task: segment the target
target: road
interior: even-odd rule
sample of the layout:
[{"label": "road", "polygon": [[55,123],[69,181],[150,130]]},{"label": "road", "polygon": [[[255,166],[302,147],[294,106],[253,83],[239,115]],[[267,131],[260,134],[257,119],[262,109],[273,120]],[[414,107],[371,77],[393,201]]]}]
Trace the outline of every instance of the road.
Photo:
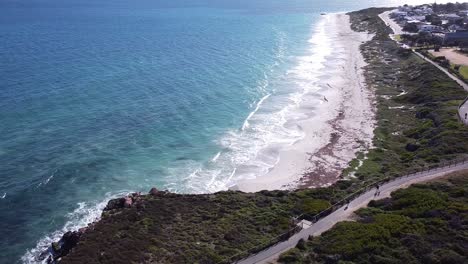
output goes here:
[{"label": "road", "polygon": [[401,35],[406,33],[407,34],[409,32],[404,32],[401,27],[400,25],[399,25],[393,20],[389,17],[389,14],[394,11],[392,10],[393,11],[388,11],[384,12],[378,16],[388,25],[386,26],[388,26],[393,30],[395,35]]},{"label": "road", "polygon": [[300,239],[308,239],[309,236],[317,236],[330,229],[337,223],[349,219],[355,211],[366,206],[372,200],[385,198],[390,196],[391,193],[399,189],[408,187],[413,184],[432,180],[453,172],[468,169],[468,162],[451,167],[440,168],[435,170],[413,175],[407,177],[399,178],[380,187],[381,194],[375,198],[375,188],[359,196],[350,202],[348,209],[345,210],[345,206],[341,207],[331,214],[318,221],[309,228],[301,230],[301,231],[293,236],[288,240],[275,245],[267,249],[235,263],[240,264],[269,263],[276,261],[279,255],[292,248],[295,247]]},{"label": "road", "polygon": [[[468,92],[468,85],[463,81],[451,73],[446,69],[438,64],[429,59],[425,57],[420,53],[413,50],[414,53],[426,61],[430,63],[439,69],[456,82],[461,86]],[[396,35],[402,34],[404,33],[401,27],[388,16],[393,11],[386,11],[379,15],[380,18],[393,30]],[[460,106],[459,111],[458,109],[460,118],[464,124],[468,125],[468,102],[467,100]],[[392,37],[391,35],[392,39],[395,39]]]}]

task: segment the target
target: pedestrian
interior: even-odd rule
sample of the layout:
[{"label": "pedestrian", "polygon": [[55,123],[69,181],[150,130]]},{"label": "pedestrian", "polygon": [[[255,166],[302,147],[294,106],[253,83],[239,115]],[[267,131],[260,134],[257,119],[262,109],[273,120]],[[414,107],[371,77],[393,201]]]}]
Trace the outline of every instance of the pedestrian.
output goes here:
[{"label": "pedestrian", "polygon": [[465,113],[465,121],[468,117],[468,113]]},{"label": "pedestrian", "polygon": [[344,210],[347,210],[349,206],[350,201],[348,198],[346,201],[346,208],[345,206]]}]

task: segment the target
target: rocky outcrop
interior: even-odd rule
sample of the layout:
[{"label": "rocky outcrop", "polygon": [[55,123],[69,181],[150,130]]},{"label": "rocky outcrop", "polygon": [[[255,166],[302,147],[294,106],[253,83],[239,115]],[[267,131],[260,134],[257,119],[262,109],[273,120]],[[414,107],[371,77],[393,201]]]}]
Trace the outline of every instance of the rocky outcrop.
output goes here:
[{"label": "rocky outcrop", "polygon": [[57,263],[61,258],[65,256],[77,245],[79,241],[81,236],[83,235],[87,228],[83,228],[78,231],[70,231],[66,232],[58,242],[53,242],[48,250],[42,254],[43,259],[47,258],[47,263],[50,264]]},{"label": "rocky outcrop", "polygon": [[153,187],[149,192],[150,195],[154,195],[155,196],[159,194],[160,192],[158,189]]},{"label": "rocky outcrop", "polygon": [[104,209],[105,212],[108,211],[125,208],[130,208],[134,206],[139,202],[141,201],[141,193],[133,193],[128,196],[120,198],[110,200],[107,205]]},{"label": "rocky outcrop", "polygon": [[[95,223],[90,223],[87,227],[81,228],[77,231],[69,231],[64,234],[61,239],[57,242],[52,243],[48,249],[42,253],[40,257],[41,261],[46,260],[46,263],[50,264],[59,263],[62,258],[70,253],[73,248],[78,244],[81,237],[90,229],[94,229]],[[144,196],[139,193],[132,193],[125,197],[118,198],[110,200],[106,206],[103,211],[103,217],[106,215],[112,214],[112,211],[117,211],[122,209],[135,207],[138,208],[144,207],[143,198],[144,200]],[[152,188],[149,193],[149,195],[155,196],[164,195],[168,193],[164,191],[162,192],[155,188]]]},{"label": "rocky outcrop", "polygon": [[123,208],[125,203],[125,198],[116,198],[118,199],[113,199],[109,201],[107,205],[104,209],[104,211],[109,211],[117,209]]}]

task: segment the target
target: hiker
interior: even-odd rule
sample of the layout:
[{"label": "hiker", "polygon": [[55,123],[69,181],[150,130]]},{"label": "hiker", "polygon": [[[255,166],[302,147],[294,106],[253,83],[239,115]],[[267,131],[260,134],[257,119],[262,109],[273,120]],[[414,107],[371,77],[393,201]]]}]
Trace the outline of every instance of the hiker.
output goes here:
[{"label": "hiker", "polygon": [[468,113],[465,113],[465,121],[468,117]]}]

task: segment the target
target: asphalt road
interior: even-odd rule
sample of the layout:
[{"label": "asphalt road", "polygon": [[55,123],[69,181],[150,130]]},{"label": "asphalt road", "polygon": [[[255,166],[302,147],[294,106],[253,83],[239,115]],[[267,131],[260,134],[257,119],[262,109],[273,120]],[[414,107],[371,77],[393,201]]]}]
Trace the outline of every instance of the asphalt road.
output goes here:
[{"label": "asphalt road", "polygon": [[391,19],[390,20],[389,14],[394,11],[392,10],[393,11],[388,11],[384,12],[378,16],[388,25],[386,26],[388,26],[393,30],[395,35],[401,35],[409,32],[404,32],[401,27],[396,22]]}]

